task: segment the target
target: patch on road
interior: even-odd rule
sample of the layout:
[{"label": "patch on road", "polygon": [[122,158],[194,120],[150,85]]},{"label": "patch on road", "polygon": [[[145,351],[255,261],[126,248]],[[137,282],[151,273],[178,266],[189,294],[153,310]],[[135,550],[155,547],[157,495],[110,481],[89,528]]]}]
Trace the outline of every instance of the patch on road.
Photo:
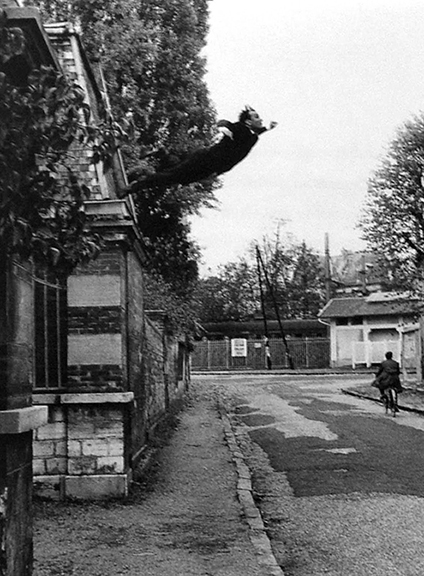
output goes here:
[{"label": "patch on road", "polygon": [[339,448],[327,449],[321,448],[319,450],[335,454],[345,454],[354,453],[358,451],[354,448]]},{"label": "patch on road", "polygon": [[[242,417],[245,422],[252,430],[257,429],[271,427],[278,431],[283,433],[286,438],[309,437],[314,437],[329,441],[337,440],[338,436],[330,430],[329,426],[324,422],[307,418],[298,412],[299,408],[293,405],[288,401],[274,394],[259,394],[249,400],[248,409],[250,413],[255,412],[260,423],[251,425],[245,420],[246,416]],[[238,406],[238,410],[241,411],[242,407]],[[247,411],[245,406],[243,411]]]}]

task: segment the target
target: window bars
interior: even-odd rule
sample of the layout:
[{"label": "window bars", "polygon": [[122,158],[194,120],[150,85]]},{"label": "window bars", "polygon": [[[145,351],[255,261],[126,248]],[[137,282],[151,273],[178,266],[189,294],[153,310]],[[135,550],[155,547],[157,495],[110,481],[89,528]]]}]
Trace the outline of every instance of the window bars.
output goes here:
[{"label": "window bars", "polygon": [[38,272],[34,282],[34,301],[35,365],[35,390],[58,389],[63,388],[66,382],[67,360],[67,303],[66,280],[60,278],[49,272]]}]

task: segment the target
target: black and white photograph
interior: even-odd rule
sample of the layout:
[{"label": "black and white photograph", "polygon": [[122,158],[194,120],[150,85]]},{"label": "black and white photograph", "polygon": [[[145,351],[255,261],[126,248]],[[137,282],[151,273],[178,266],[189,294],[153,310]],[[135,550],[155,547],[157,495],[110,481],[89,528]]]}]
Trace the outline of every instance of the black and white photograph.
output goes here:
[{"label": "black and white photograph", "polygon": [[424,0],[11,0],[0,0],[0,576],[424,576],[424,355]]}]

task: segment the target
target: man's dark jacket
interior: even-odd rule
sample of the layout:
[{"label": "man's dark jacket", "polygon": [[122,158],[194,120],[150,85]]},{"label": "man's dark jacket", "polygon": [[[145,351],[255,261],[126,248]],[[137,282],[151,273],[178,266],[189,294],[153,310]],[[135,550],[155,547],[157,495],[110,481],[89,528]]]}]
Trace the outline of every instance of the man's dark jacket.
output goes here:
[{"label": "man's dark jacket", "polygon": [[222,139],[208,148],[197,149],[186,159],[178,164],[164,171],[150,175],[138,177],[136,171],[129,178],[133,183],[131,187],[132,191],[158,186],[167,186],[179,184],[186,185],[219,175],[230,170],[245,158],[258,140],[258,134],[266,131],[266,127],[255,133],[243,122],[232,123],[222,119],[217,125],[227,129],[227,134],[223,135]]},{"label": "man's dark jacket", "polygon": [[395,388],[398,392],[402,392],[402,388],[399,375],[400,375],[400,367],[398,362],[392,359],[387,359],[382,362],[378,371],[376,375],[376,383],[378,388],[383,391],[391,387]]}]

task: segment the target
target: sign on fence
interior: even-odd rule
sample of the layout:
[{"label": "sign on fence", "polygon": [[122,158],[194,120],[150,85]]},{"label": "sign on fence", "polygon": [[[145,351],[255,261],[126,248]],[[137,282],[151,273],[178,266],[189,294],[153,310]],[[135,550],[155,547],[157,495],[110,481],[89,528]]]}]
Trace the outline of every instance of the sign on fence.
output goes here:
[{"label": "sign on fence", "polygon": [[231,353],[232,357],[247,357],[247,339],[237,338],[239,339],[232,339],[231,342]]}]

